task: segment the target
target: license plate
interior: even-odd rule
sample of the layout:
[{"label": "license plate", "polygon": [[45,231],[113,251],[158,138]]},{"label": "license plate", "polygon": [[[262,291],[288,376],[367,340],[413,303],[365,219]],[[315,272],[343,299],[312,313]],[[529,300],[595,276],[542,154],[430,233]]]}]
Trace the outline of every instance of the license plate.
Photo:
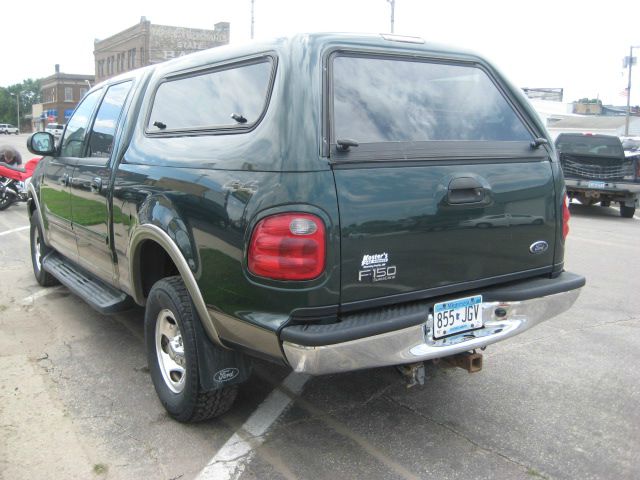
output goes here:
[{"label": "license plate", "polygon": [[605,182],[593,181],[589,181],[588,183],[588,187],[591,188],[604,188],[605,186]]},{"label": "license plate", "polygon": [[477,296],[469,297],[438,303],[434,305],[434,338],[438,338],[459,333],[478,328],[483,327],[482,312],[482,294]]}]

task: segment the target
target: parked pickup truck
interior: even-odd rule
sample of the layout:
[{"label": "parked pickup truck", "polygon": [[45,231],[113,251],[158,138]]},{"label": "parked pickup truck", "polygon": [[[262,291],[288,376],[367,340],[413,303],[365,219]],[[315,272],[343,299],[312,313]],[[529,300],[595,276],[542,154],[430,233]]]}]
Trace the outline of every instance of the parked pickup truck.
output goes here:
[{"label": "parked pickup truck", "polygon": [[[35,133],[27,143],[31,152],[43,155],[30,187],[31,250],[35,275],[41,286],[61,282],[104,314],[116,312],[136,304],[145,307],[145,338],[150,372],[158,396],[169,413],[179,421],[196,421],[219,415],[231,407],[239,383],[249,378],[253,356],[316,375],[403,364],[414,370],[427,360],[458,356],[508,338],[567,310],[575,301],[585,278],[565,271],[563,262],[569,215],[559,162],[547,133],[527,101],[493,66],[477,55],[401,37],[313,34],[242,46],[220,47],[120,75],[92,88],[72,114],[58,147],[48,132]],[[501,218],[484,229],[480,225],[488,218]]]},{"label": "parked pickup truck", "polygon": [[625,218],[633,218],[640,196],[640,168],[639,155],[635,152],[625,152],[620,137],[607,135],[574,133],[561,133],[555,141],[564,175],[568,194],[571,199],[575,198],[585,205],[592,205],[599,203],[603,206],[610,206],[612,201],[620,205],[620,215]]}]

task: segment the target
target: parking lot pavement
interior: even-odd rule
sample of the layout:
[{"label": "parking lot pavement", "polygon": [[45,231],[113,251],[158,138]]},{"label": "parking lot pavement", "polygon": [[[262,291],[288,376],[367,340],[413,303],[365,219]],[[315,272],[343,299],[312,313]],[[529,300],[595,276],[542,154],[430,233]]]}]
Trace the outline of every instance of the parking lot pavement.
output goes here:
[{"label": "parking lot pavement", "polygon": [[293,398],[292,406],[257,439],[241,427],[288,374],[286,369],[257,362],[252,380],[242,387],[236,407],[221,419],[198,425],[181,425],[169,419],[156,398],[148,373],[142,342],[141,310],[109,317],[100,316],[62,287],[42,290],[32,277],[28,246],[27,217],[23,204],[0,213],[0,288],[4,293],[0,299],[0,470],[7,479],[56,478],[163,479],[194,478],[232,438],[242,437],[251,449],[233,460],[238,467],[228,478],[256,479],[413,478],[502,478],[506,479],[567,478],[636,479],[640,461],[634,447],[640,444],[640,385],[636,353],[640,344],[638,287],[640,219],[621,219],[614,208],[572,206],[571,230],[565,266],[587,276],[587,285],[575,306],[567,313],[514,338],[487,348],[483,370],[477,374],[430,365],[425,386],[407,389],[393,367],[310,379],[299,395],[280,389]]}]

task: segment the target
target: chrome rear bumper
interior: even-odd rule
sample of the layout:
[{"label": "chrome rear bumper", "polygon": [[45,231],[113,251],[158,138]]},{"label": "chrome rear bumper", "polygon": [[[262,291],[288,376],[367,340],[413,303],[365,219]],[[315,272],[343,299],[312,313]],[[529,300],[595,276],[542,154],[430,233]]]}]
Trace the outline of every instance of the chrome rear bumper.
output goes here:
[{"label": "chrome rear bumper", "polygon": [[[481,329],[437,340],[432,339],[433,318],[430,314],[425,324],[336,344],[317,346],[306,346],[284,341],[283,347],[287,360],[296,372],[302,372],[317,375],[417,362],[444,357],[486,346],[518,334],[569,309],[579,296],[580,288],[569,291],[528,300],[507,302],[486,302],[482,304],[484,325]],[[499,317],[494,314],[499,307],[506,311],[506,315]]]}]

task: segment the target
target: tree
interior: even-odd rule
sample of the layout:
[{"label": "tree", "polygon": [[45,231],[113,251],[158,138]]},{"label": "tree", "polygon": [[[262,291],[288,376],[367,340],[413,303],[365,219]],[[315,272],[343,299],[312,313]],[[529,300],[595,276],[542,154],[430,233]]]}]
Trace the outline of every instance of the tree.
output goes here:
[{"label": "tree", "polygon": [[[26,79],[21,83],[12,85],[8,87],[0,87],[0,123],[9,123],[19,125],[23,124],[25,116],[31,114],[32,104],[41,102],[40,93],[40,80]],[[17,119],[17,98],[20,102],[20,120]]]}]

